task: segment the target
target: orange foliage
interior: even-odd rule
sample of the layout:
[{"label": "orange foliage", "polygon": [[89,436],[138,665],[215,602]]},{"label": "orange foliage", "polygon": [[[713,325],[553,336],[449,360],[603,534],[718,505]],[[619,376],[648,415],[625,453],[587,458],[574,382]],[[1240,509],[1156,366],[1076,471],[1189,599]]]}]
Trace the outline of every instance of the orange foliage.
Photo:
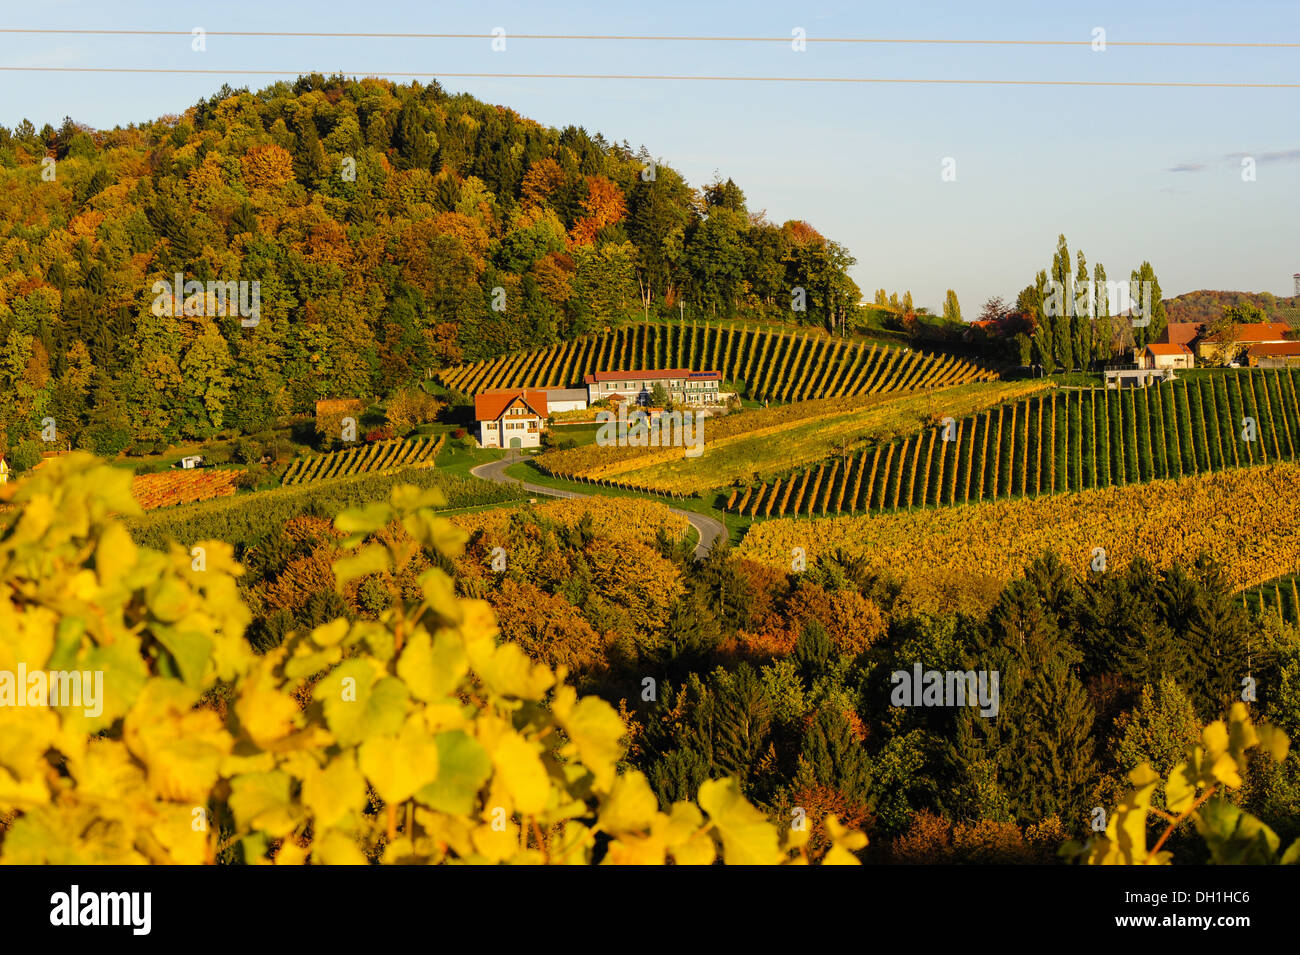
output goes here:
[{"label": "orange foliage", "polygon": [[268,587],[266,597],[269,608],[296,610],[303,608],[316,593],[334,590],[336,581],[333,573],[332,564],[339,554],[335,548],[321,547],[306,556],[293,559]]},{"label": "orange foliage", "polygon": [[868,807],[850,799],[836,789],[822,786],[800,788],[791,795],[791,806],[804,809],[811,830],[806,850],[811,860],[819,860],[830,849],[831,841],[824,824],[825,816],[832,814],[837,816],[841,824],[859,830],[868,831],[874,821],[873,815]]},{"label": "orange foliage", "polygon": [[1052,817],[1022,830],[1015,822],[983,819],[970,823],[952,824],[941,816],[924,810],[913,814],[908,830],[893,840],[890,851],[893,862],[908,864],[1047,864],[1056,861],[1056,850],[1068,837],[1059,819]]},{"label": "orange foliage", "polygon": [[499,589],[488,596],[495,611],[502,634],[519,645],[530,658],[553,668],[563,665],[575,673],[587,673],[602,665],[604,657],[602,639],[576,608],[562,598],[549,594],[530,583],[507,579],[503,580]]},{"label": "orange foliage", "polygon": [[588,193],[581,204],[586,215],[576,222],[570,234],[570,239],[573,245],[585,245],[593,242],[597,233],[604,227],[624,219],[627,211],[623,194],[616,184],[602,176],[587,176]]},{"label": "orange foliage", "polygon": [[852,590],[845,590],[829,593],[820,586],[801,580],[786,602],[787,614],[800,632],[807,621],[816,620],[822,622],[838,653],[849,655],[855,655],[864,651],[885,633],[886,625],[883,613],[875,603]]},{"label": "orange foliage", "polygon": [[570,277],[574,270],[574,262],[569,256],[556,253],[551,253],[544,256],[534,264],[532,271],[540,290],[545,297],[554,304],[561,305],[572,297],[573,290],[570,284]]},{"label": "orange foliage", "polygon": [[479,222],[468,216],[458,212],[443,212],[434,217],[432,221],[435,233],[442,235],[448,235],[458,239],[474,258],[481,268],[485,260],[490,241],[490,237]]},{"label": "orange foliage", "polygon": [[531,164],[522,181],[521,188],[523,205],[544,204],[548,198],[564,182],[564,174],[558,162],[550,157]]},{"label": "orange foliage", "polygon": [[825,238],[807,222],[800,220],[793,220],[785,223],[782,228],[788,239],[794,244],[801,246],[825,244]]},{"label": "orange foliage", "polygon": [[280,146],[272,145],[254,147],[248,151],[242,159],[243,172],[245,182],[249,187],[264,189],[269,191],[281,188],[293,179],[292,155]]},{"label": "orange foliage", "polygon": [[203,501],[235,494],[235,479],[239,472],[234,470],[219,470],[201,469],[169,471],[135,476],[132,481],[132,493],[143,509],[148,509]]}]

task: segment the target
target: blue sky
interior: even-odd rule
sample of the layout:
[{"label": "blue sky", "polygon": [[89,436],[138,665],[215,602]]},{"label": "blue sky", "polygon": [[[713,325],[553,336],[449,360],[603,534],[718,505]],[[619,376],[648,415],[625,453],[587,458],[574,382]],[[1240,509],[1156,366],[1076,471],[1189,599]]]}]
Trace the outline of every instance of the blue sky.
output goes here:
[{"label": "blue sky", "polygon": [[[1116,279],[1150,259],[1167,295],[1203,288],[1292,293],[1292,274],[1300,270],[1300,90],[878,85],[601,80],[448,78],[442,84],[553,125],[577,124],[661,156],[698,187],[718,173],[732,177],[773,221],[802,217],[857,256],[854,276],[869,298],[875,288],[912,291],[917,304],[939,309],[946,288],[956,289],[968,320],[992,293],[1010,298],[1050,261],[1058,232]],[[679,74],[1300,83],[1298,49],[1111,48],[811,44],[800,54],[781,44],[511,40],[520,33],[787,36],[799,26],[811,37],[1084,40],[1100,25],[1111,40],[1300,42],[1300,4],[1294,0],[1099,2],[1084,5],[955,2],[645,3],[398,2],[359,4],[96,2],[48,0],[39,4],[5,4],[5,27],[487,33],[499,25],[508,35],[504,53],[482,40],[208,38],[206,53],[192,52],[188,37],[0,36],[0,65],[258,69],[383,74],[389,71]],[[257,89],[276,77],[167,76],[5,73],[0,91],[0,123],[78,121],[105,128],[179,111],[226,83]],[[1242,182],[1240,157],[1256,158],[1257,181]],[[941,181],[943,158],[956,160],[956,182]]]}]

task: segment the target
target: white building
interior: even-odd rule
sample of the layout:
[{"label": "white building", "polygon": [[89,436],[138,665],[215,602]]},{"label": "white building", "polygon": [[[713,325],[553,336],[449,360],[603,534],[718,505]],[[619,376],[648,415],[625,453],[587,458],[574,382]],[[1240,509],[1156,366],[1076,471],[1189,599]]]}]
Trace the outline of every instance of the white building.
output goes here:
[{"label": "white building", "polygon": [[475,395],[475,414],[479,430],[478,442],[482,448],[517,448],[540,447],[540,435],[544,429],[549,411],[546,391],[538,390],[492,390]]},{"label": "white building", "polygon": [[639,404],[651,404],[654,386],[662,385],[673,403],[680,405],[718,405],[722,374],[718,371],[691,371],[687,369],[663,369],[657,370],[595,372],[584,377],[589,403],[617,395]]},{"label": "white building", "polygon": [[555,413],[579,410],[586,410],[588,402],[588,391],[584,388],[551,388],[544,389],[547,401],[548,413]]}]

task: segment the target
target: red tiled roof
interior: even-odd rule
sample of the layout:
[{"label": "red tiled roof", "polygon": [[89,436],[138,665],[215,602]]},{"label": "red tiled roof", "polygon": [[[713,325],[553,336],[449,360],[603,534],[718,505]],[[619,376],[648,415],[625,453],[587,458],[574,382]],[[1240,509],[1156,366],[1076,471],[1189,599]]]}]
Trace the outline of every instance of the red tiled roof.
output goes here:
[{"label": "red tiled roof", "polygon": [[1286,334],[1291,326],[1283,322],[1274,322],[1272,323],[1251,323],[1237,325],[1235,329],[1236,341],[1239,345],[1254,342],[1280,342],[1286,340]]},{"label": "red tiled roof", "polygon": [[1185,345],[1181,344],[1151,343],[1145,346],[1145,350],[1150,352],[1153,355],[1176,355],[1191,354],[1190,350]]},{"label": "red tiled roof", "polygon": [[520,400],[539,417],[546,418],[548,414],[547,396],[544,390],[511,390],[487,390],[475,396],[475,412],[476,420],[481,421],[498,420],[515,400]]},{"label": "red tiled roof", "polygon": [[1160,343],[1176,345],[1190,345],[1203,330],[1203,325],[1193,322],[1168,323],[1160,337]]},{"label": "red tiled roof", "polygon": [[1248,351],[1248,357],[1268,357],[1294,355],[1300,356],[1300,341],[1276,342],[1254,344]]},{"label": "red tiled roof", "polygon": [[654,370],[606,371],[590,373],[583,377],[584,383],[589,384],[607,381],[618,381],[634,379],[657,380],[679,378],[698,380],[722,380],[721,371],[692,371],[688,369],[656,369]]}]

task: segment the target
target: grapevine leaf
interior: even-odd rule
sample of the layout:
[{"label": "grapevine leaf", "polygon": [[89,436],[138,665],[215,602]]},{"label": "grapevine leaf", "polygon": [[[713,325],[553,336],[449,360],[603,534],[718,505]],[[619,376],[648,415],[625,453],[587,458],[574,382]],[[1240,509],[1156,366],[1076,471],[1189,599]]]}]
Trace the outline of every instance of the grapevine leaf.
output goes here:
[{"label": "grapevine leaf", "polygon": [[700,806],[707,813],[722,841],[728,864],[775,864],[781,860],[776,832],[764,815],[746,801],[735,778],[708,780],[701,785],[698,800]]},{"label": "grapevine leaf", "polygon": [[416,795],[416,800],[434,809],[451,814],[467,815],[473,811],[477,794],[492,773],[492,762],[485,750],[474,738],[459,730],[438,733],[434,738],[437,747],[438,775],[436,780],[424,786]]}]

